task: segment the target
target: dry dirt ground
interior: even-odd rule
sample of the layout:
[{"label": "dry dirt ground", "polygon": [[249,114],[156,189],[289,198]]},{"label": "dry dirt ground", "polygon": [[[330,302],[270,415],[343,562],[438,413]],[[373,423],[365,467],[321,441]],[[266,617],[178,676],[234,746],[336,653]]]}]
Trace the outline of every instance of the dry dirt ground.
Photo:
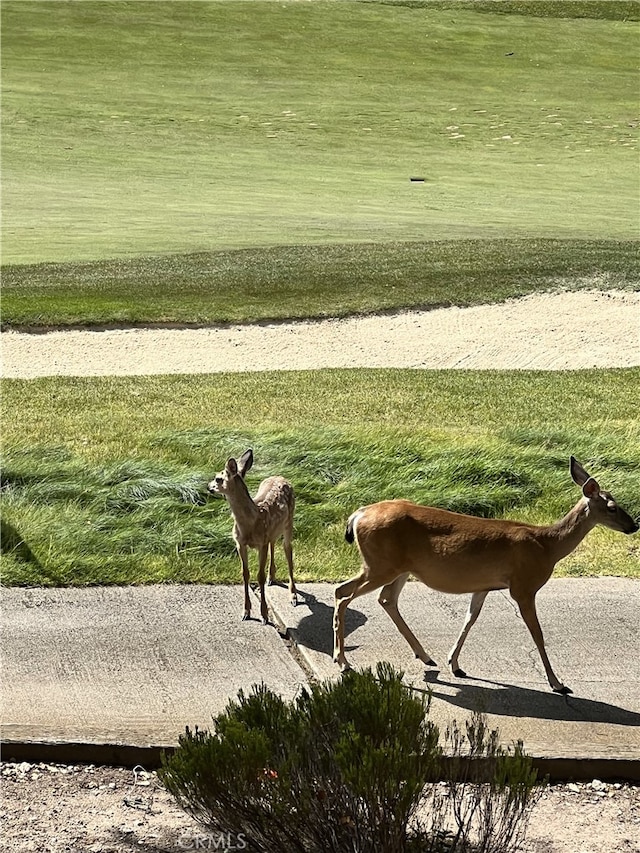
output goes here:
[{"label": "dry dirt ground", "polygon": [[[3,335],[3,375],[10,377],[180,373],[352,366],[565,369],[640,365],[640,293],[583,291],[532,296],[498,305],[323,322],[181,330],[158,329],[55,332],[40,336],[10,332]],[[212,837],[177,808],[151,772],[102,767],[4,763],[1,770],[3,835],[0,849],[12,853],[35,851],[39,853],[166,853],[183,850],[241,850],[242,839]],[[640,786],[594,782],[549,786],[532,814],[524,850],[528,853],[640,853]]]},{"label": "dry dirt ground", "polygon": [[[184,850],[242,850],[244,841],[240,838],[211,836],[177,807],[158,781],[155,773],[147,773],[141,767],[134,770],[88,766],[68,766],[47,764],[5,763],[2,767],[2,817],[4,831],[0,849],[9,853],[130,853],[177,853]],[[547,788],[531,817],[522,853],[636,853],[640,848],[640,788],[619,783],[609,784],[596,781],[589,783],[556,785]]]}]

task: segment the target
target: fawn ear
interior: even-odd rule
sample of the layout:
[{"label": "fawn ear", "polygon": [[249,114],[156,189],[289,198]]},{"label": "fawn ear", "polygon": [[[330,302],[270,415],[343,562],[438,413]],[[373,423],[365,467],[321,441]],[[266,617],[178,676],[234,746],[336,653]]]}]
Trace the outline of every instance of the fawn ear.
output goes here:
[{"label": "fawn ear", "polygon": [[572,479],[578,486],[583,487],[590,478],[591,477],[575,458],[576,457],[571,456],[570,465],[570,471]]},{"label": "fawn ear", "polygon": [[243,479],[248,470],[249,471],[253,464],[253,453],[252,449],[248,449],[240,458],[238,468],[240,475]]},{"label": "fawn ear", "polygon": [[233,458],[228,458],[226,465],[226,469],[228,473],[234,476],[238,473],[238,466],[236,460]]},{"label": "fawn ear", "polygon": [[582,488],[583,494],[586,498],[591,499],[596,498],[600,493],[600,488],[598,483],[595,479],[591,477],[585,483]]}]

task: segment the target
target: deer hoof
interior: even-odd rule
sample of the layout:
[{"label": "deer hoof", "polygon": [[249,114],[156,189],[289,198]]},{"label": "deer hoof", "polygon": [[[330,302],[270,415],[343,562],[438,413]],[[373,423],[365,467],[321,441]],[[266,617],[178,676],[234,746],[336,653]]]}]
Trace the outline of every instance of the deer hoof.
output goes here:
[{"label": "deer hoof", "polygon": [[250,619],[250,611],[245,611],[242,617],[242,621],[246,621]]},{"label": "deer hoof", "polygon": [[296,607],[298,603],[297,595],[295,594],[294,593],[291,597],[291,605],[294,607]]},{"label": "deer hoof", "polygon": [[466,672],[459,668],[455,670],[454,669],[453,674],[454,676],[460,678],[466,678],[467,676]]},{"label": "deer hoof", "polygon": [[553,687],[553,692],[555,692],[559,694],[564,695],[572,694],[573,692],[571,689],[563,685],[559,685],[558,687]]}]

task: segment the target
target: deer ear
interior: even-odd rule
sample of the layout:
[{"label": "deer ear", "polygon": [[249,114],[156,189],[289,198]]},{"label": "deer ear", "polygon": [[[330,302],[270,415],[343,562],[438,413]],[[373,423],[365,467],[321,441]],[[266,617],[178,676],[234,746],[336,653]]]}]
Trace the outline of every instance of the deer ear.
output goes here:
[{"label": "deer ear", "polygon": [[226,465],[226,469],[231,475],[235,476],[238,471],[237,461],[233,458],[228,458]]},{"label": "deer ear", "polygon": [[576,457],[571,456],[570,465],[570,471],[572,479],[578,486],[582,487],[590,479],[590,475],[586,471],[575,458]]},{"label": "deer ear", "polygon": [[239,461],[238,469],[241,476],[244,478],[245,474],[249,471],[253,464],[253,453],[252,449],[248,449],[242,456]]},{"label": "deer ear", "polygon": [[594,478],[590,477],[582,487],[583,495],[589,499],[593,499],[597,497],[600,493],[600,488],[598,482]]}]

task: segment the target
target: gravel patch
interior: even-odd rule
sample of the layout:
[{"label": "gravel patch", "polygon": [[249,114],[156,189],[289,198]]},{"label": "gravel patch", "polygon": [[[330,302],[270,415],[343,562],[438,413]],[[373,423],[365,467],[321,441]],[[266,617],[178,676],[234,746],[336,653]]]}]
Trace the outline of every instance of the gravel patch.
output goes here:
[{"label": "gravel patch", "polygon": [[[3,800],[0,814],[4,826],[0,850],[15,853],[30,851],[53,853],[131,853],[136,850],[148,853],[168,853],[182,850],[241,849],[242,839],[214,837],[179,809],[153,773],[139,767],[134,770],[79,765],[37,764],[24,763],[4,763],[1,769]],[[633,785],[595,781],[548,786],[532,814],[523,853],[637,853],[640,834],[640,788]]]}]

